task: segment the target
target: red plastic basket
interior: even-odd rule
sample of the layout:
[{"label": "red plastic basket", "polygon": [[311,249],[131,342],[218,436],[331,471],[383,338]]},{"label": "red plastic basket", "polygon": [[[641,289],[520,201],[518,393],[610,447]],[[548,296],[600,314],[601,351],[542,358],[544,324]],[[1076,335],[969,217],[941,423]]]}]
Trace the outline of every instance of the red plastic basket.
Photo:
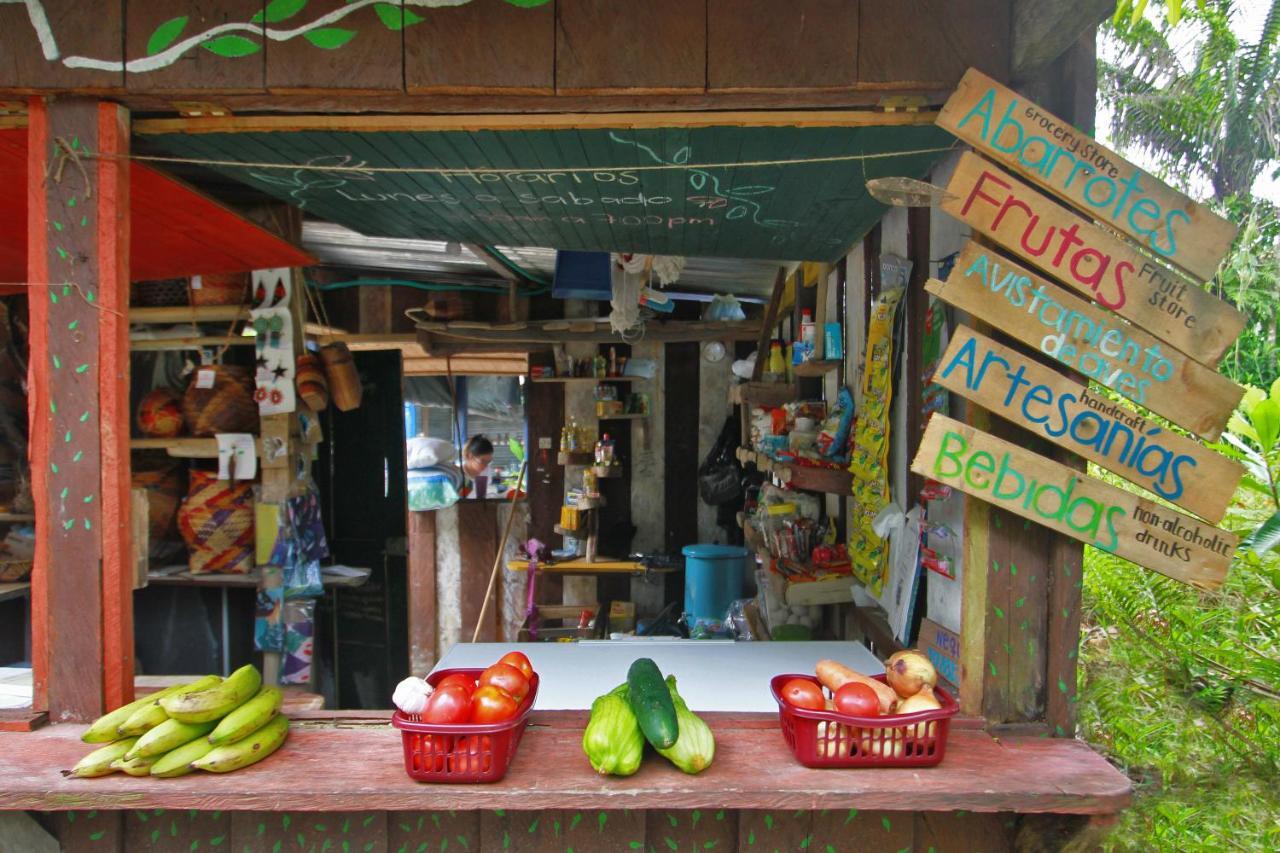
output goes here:
[{"label": "red plastic basket", "polygon": [[[505,722],[489,724],[434,724],[423,722],[397,711],[393,714],[392,725],[401,731],[406,773],[416,781],[460,784],[497,782],[505,775],[515,754],[537,694],[539,682],[538,674],[534,673],[530,681],[530,689],[514,718]],[[461,674],[476,680],[484,670],[480,668],[457,668],[437,671],[428,676],[427,681],[433,687],[448,675]]]},{"label": "red plastic basket", "polygon": [[[771,678],[771,690],[779,706],[782,733],[798,762],[810,768],[924,767],[937,765],[944,758],[950,720],[958,711],[958,704],[945,690],[935,687],[934,692],[942,708],[902,715],[867,717],[796,708],[785,702],[781,695],[782,687],[791,679],[803,679],[822,686],[812,675],[784,674]],[[885,676],[872,676],[883,683]],[[824,695],[830,697],[830,692],[823,687]]]}]

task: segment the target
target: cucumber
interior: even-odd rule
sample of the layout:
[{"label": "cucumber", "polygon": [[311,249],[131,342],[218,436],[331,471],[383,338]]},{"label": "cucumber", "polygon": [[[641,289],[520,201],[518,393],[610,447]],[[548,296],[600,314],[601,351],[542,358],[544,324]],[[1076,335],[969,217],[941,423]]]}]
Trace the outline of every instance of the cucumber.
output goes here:
[{"label": "cucumber", "polygon": [[655,662],[648,658],[639,658],[631,664],[627,676],[628,698],[641,730],[649,742],[657,749],[667,749],[676,743],[679,732],[676,711],[667,685]]}]

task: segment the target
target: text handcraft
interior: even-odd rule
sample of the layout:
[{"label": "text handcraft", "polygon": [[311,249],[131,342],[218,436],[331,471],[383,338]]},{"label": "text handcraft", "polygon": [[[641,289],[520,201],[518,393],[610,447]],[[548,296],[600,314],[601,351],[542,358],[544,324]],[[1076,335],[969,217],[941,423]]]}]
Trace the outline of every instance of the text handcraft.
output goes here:
[{"label": "text handcraft", "polygon": [[911,470],[1061,533],[1188,584],[1212,589],[1221,585],[1238,544],[1237,536],[1184,514],[1086,476],[1062,464],[1037,455],[940,414],[931,416]]},{"label": "text handcraft", "polygon": [[1243,314],[1112,234],[1055,203],[1012,176],[974,154],[963,154],[947,188],[950,197],[941,205],[944,210],[1022,258],[1204,364],[1215,366],[1243,329]]},{"label": "text handcraft", "polygon": [[1214,523],[1219,523],[1243,473],[1242,466],[1173,431],[1167,430],[1117,403],[1094,394],[1072,380],[962,325],[958,327],[933,377],[934,381],[1013,423],[1114,472],[1133,483]]},{"label": "text handcraft", "polygon": [[1051,192],[1091,217],[1121,230],[1162,259],[1189,272],[1198,282],[1212,278],[1234,239],[1237,226],[1165,184],[1075,128],[977,70],[969,68],[935,122],[996,161]]},{"label": "text handcraft", "polygon": [[1244,388],[1113,314],[1091,304],[990,249],[971,242],[963,248],[946,282],[930,280],[927,291],[1106,387],[1206,439],[1216,440],[1244,393]]}]

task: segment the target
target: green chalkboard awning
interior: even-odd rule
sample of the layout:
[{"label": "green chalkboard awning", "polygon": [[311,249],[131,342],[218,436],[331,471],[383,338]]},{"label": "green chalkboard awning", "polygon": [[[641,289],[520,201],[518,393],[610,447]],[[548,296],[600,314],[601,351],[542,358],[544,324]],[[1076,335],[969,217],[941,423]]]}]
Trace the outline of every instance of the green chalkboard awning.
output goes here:
[{"label": "green chalkboard awning", "polygon": [[867,194],[866,181],[879,176],[923,177],[953,141],[930,123],[881,125],[633,127],[620,121],[617,127],[411,129],[392,124],[332,128],[333,116],[311,120],[290,118],[288,126],[255,125],[251,119],[227,130],[175,132],[163,122],[139,122],[139,152],[187,158],[305,209],[308,214],[372,236],[447,239],[485,244],[699,256],[833,261],[874,226],[886,208]]}]

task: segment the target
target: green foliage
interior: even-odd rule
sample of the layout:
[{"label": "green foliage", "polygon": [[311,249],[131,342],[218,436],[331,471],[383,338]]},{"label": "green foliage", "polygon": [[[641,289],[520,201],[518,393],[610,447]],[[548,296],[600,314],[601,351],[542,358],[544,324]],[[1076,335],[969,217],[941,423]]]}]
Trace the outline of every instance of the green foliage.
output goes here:
[{"label": "green foliage", "polygon": [[226,35],[211,39],[203,43],[201,47],[217,55],[230,58],[246,56],[256,53],[261,50],[261,45],[253,40],[237,35]]},{"label": "green foliage", "polygon": [[1221,265],[1213,283],[1214,293],[1232,303],[1247,316],[1245,329],[1224,358],[1221,367],[1225,374],[1241,384],[1264,385],[1269,377],[1280,375],[1280,259],[1280,211],[1264,199],[1231,199],[1222,212],[1241,226],[1231,252]]},{"label": "green foliage", "polygon": [[323,27],[303,33],[303,37],[314,46],[324,49],[337,49],[344,45],[356,35],[356,31],[344,28],[332,27]]},{"label": "green foliage", "polygon": [[269,24],[278,23],[294,16],[306,6],[308,0],[270,0],[264,9],[255,14],[250,20],[254,23],[260,23],[265,22]]},{"label": "green foliage", "polygon": [[148,39],[147,48],[147,55],[153,55],[162,51],[171,45],[179,36],[188,22],[188,16],[180,16],[168,20],[159,25]]}]

